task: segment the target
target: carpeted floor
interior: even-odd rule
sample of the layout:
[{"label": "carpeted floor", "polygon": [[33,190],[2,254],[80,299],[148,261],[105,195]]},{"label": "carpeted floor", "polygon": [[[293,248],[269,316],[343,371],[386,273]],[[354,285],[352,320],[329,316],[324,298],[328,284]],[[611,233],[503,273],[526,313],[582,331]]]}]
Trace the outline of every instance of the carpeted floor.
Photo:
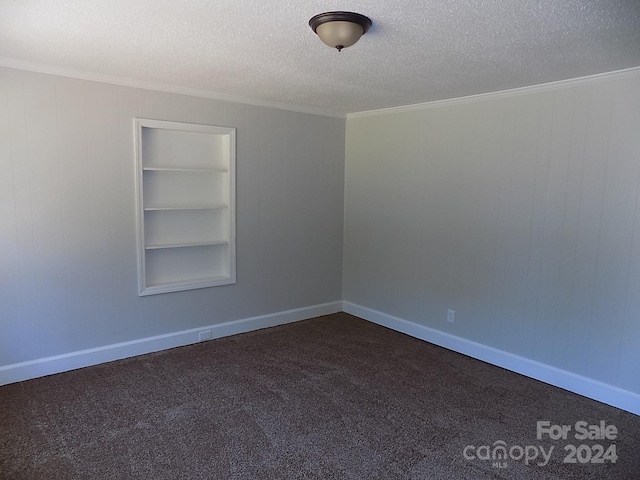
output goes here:
[{"label": "carpeted floor", "polygon": [[[0,478],[13,480],[118,479],[416,479],[640,479],[640,421],[639,417],[406,336],[342,313],[0,387]],[[602,420],[618,429],[616,440],[575,440],[575,423],[582,420],[595,425]],[[617,462],[563,464],[569,443],[575,445],[582,460],[599,456],[597,445],[616,444]],[[536,439],[536,421],[573,426],[567,440]],[[482,460],[499,442],[505,442],[507,453],[506,459]],[[554,448],[546,466],[538,447]],[[525,452],[532,457],[534,446],[539,458],[527,462]]]}]

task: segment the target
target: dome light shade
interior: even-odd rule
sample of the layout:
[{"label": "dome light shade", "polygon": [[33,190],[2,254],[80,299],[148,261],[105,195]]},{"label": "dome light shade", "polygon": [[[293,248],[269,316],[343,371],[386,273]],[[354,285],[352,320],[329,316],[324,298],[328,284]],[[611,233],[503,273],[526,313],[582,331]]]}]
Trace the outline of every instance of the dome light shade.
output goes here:
[{"label": "dome light shade", "polygon": [[339,51],[354,44],[365,34],[372,24],[371,20],[367,17],[357,13],[337,11],[338,12],[327,12],[316,15],[309,20],[309,25],[325,44]]}]

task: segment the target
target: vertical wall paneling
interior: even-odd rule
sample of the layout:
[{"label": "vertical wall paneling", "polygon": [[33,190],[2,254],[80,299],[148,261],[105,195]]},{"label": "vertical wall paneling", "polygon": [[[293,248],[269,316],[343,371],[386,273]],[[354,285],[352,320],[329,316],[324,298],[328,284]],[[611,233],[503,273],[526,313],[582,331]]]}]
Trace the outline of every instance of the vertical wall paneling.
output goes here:
[{"label": "vertical wall paneling", "polygon": [[112,240],[113,255],[109,255],[109,261],[115,265],[114,276],[109,279],[109,291],[118,304],[117,317],[110,319],[113,326],[111,335],[116,338],[142,338],[157,329],[157,318],[146,314],[146,304],[131,293],[137,289],[137,269],[133,268],[136,264],[135,200],[135,162],[133,162],[134,142],[132,119],[139,116],[139,104],[140,90],[123,87],[115,87],[118,102],[109,111],[107,120],[110,127],[110,150],[109,165],[113,173],[114,183],[110,185],[115,196],[110,200],[114,209]]},{"label": "vertical wall paneling", "polygon": [[[25,194],[17,190],[22,183],[19,178],[24,175],[24,152],[20,149],[19,134],[14,123],[23,119],[19,116],[13,117],[16,100],[22,100],[20,84],[9,71],[0,71],[0,172],[0,223],[3,227],[0,236],[0,248],[2,252],[0,256],[0,328],[4,333],[0,338],[0,363],[15,350],[24,348],[26,334],[20,328],[23,316],[23,289],[20,281],[21,273],[25,268],[24,261],[20,261],[21,247],[18,240],[21,229],[17,199]],[[24,252],[25,245],[21,245]],[[14,319],[13,323],[8,321]]]},{"label": "vertical wall paneling", "polygon": [[112,260],[118,257],[118,247],[115,221],[118,215],[118,195],[117,190],[118,180],[112,159],[116,157],[114,146],[116,141],[117,123],[118,88],[106,84],[88,83],[84,85],[85,101],[83,106],[86,132],[86,144],[85,161],[87,165],[87,176],[86,181],[90,197],[92,246],[91,259],[92,281],[91,285],[95,292],[104,292],[104,295],[94,294],[92,306],[94,318],[100,318],[101,322],[95,322],[85,334],[89,337],[93,335],[104,336],[110,335],[114,327],[114,322],[108,320],[122,317],[123,311],[114,290],[114,279],[117,275],[117,263]]},{"label": "vertical wall paneling", "polygon": [[[12,196],[2,209],[9,213],[13,209],[14,222],[3,223],[2,248],[12,253],[17,253],[16,257],[5,256],[11,263],[13,268],[4,273],[14,272],[14,276],[7,280],[5,292],[15,292],[2,307],[10,315],[0,317],[3,333],[0,354],[5,362],[13,358],[20,358],[21,352],[29,352],[31,342],[39,340],[37,291],[35,279],[37,274],[34,241],[33,220],[31,214],[32,199],[31,192],[34,187],[30,182],[31,163],[28,151],[28,134],[22,73],[14,70],[4,70],[6,80],[7,124],[10,150],[4,149],[3,165],[8,164],[12,175],[12,191]],[[13,229],[14,235],[10,233]]]},{"label": "vertical wall paneling", "polygon": [[[30,280],[32,287],[29,302],[36,306],[37,329],[31,333],[43,346],[43,354],[48,355],[53,354],[49,340],[57,341],[68,328],[68,301],[67,294],[69,275],[66,265],[67,251],[65,247],[66,235],[64,229],[65,216],[64,189],[62,181],[62,166],[58,141],[57,103],[56,78],[45,75],[31,75],[23,74],[25,119],[27,130],[27,151],[29,168],[30,200],[30,209],[29,214],[32,222],[33,248],[35,267],[35,274]],[[62,329],[45,321],[45,316],[51,316],[62,323]]]},{"label": "vertical wall paneling", "polygon": [[261,232],[254,227],[259,224],[260,212],[259,182],[260,178],[260,166],[259,157],[261,149],[259,144],[260,132],[259,127],[260,123],[259,117],[250,106],[242,105],[238,106],[237,134],[236,185],[236,196],[237,222],[236,226],[237,272],[237,282],[249,290],[261,295],[262,278],[253,273],[260,260],[260,247],[262,243]]},{"label": "vertical wall paneling", "polygon": [[[640,376],[634,366],[640,362],[637,346],[640,333],[639,273],[640,267],[639,187],[640,171],[640,74],[548,89],[442,105],[411,111],[351,116],[347,121],[344,272],[343,299],[348,302],[422,325],[639,394]],[[447,308],[456,310],[455,324],[446,323]],[[423,291],[422,303],[413,295],[402,296],[399,292]],[[409,258],[422,268],[401,266]],[[422,184],[421,196],[408,194]]]},{"label": "vertical wall paneling", "polygon": [[[632,350],[637,350],[640,330],[638,299],[640,290],[633,281],[640,269],[640,255],[635,246],[639,240],[637,228],[638,198],[640,182],[640,78],[617,81],[613,100],[608,155],[609,160],[604,188],[603,208],[597,282],[590,328],[589,350],[603,350],[603,359],[600,363],[591,357],[589,367],[601,376],[615,372],[617,382],[621,384],[632,384],[637,389],[640,384],[640,374],[634,374]],[[599,319],[606,319],[607,328],[602,330]],[[630,339],[636,340],[635,344],[629,343]]]},{"label": "vertical wall paneling", "polygon": [[553,343],[548,341],[549,333],[555,331],[558,322],[557,311],[559,304],[558,296],[559,286],[559,268],[562,257],[563,208],[565,199],[565,184],[567,180],[568,151],[566,139],[570,136],[572,104],[571,96],[554,93],[547,97],[547,112],[540,116],[541,127],[548,142],[546,146],[540,153],[540,160],[545,166],[546,177],[538,179],[544,186],[544,191],[539,200],[540,215],[538,219],[539,251],[537,297],[535,301],[535,319],[532,356],[542,358],[553,358]]},{"label": "vertical wall paneling", "polygon": [[[98,287],[96,280],[100,272],[96,271],[96,265],[98,236],[97,227],[93,217],[95,209],[95,192],[92,188],[93,178],[99,157],[89,157],[85,82],[60,77],[54,79],[55,97],[55,111],[57,154],[56,176],[60,187],[61,205],[61,217],[55,220],[62,224],[63,245],[58,253],[64,275],[61,279],[65,288],[64,296],[65,310],[64,322],[68,327],[61,331],[76,349],[86,344],[94,334],[89,326],[89,322],[82,324],[69,324],[72,318],[94,318],[97,325],[104,325],[104,319],[97,307]],[[99,111],[92,111],[91,115],[97,115]],[[102,333],[99,326],[97,334]],[[53,268],[50,275],[55,275]],[[50,256],[56,255],[52,250]]]}]

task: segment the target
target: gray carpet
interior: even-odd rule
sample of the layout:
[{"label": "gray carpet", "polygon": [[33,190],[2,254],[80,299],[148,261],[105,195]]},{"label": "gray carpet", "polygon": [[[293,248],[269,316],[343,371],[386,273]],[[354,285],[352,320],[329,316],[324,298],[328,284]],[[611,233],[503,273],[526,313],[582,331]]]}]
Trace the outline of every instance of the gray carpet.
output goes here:
[{"label": "gray carpet", "polygon": [[[0,478],[14,480],[63,479],[332,479],[640,479],[640,417],[454,353],[342,313],[0,387]],[[536,421],[573,425],[581,420],[596,424],[602,419],[618,428],[615,441],[536,440]],[[491,461],[464,458],[465,446],[492,446],[500,440],[511,447],[542,446],[546,451],[555,446],[548,464],[541,467],[542,456],[526,465],[525,459],[508,458],[495,466]],[[595,444],[616,444],[618,462],[562,464],[567,443],[587,444],[590,456]]]}]

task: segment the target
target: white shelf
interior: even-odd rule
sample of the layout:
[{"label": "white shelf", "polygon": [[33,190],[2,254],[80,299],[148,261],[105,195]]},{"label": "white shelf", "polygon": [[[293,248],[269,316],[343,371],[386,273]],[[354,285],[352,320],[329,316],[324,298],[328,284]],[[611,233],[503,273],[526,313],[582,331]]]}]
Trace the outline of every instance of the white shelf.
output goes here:
[{"label": "white shelf", "polygon": [[169,211],[192,210],[210,210],[225,209],[229,207],[228,205],[204,205],[182,206],[177,206],[155,207],[145,207],[143,211]]},{"label": "white shelf", "polygon": [[[206,277],[202,278],[192,279],[190,283],[193,284],[199,284],[211,281],[212,280],[220,280],[226,278],[225,276],[216,276],[212,277]],[[149,284],[149,288],[161,288],[172,287],[171,290],[172,292],[175,288],[174,282],[162,282],[160,283]]]},{"label": "white shelf", "polygon": [[235,283],[235,129],[231,128],[143,119],[135,119],[135,138],[136,142],[139,295],[148,295]]},{"label": "white shelf", "polygon": [[173,172],[196,173],[228,173],[228,169],[222,167],[216,168],[187,168],[165,167],[143,167],[143,171]]},{"label": "white shelf", "polygon": [[150,250],[155,249],[176,248],[195,247],[204,246],[227,245],[230,243],[225,240],[222,241],[212,241],[200,242],[178,243],[146,245],[144,249]]},{"label": "white shelf", "polygon": [[209,287],[211,286],[228,284],[228,277],[224,275],[208,277],[203,278],[193,279],[179,283],[173,282],[153,283],[148,285],[144,295],[167,293]]}]

